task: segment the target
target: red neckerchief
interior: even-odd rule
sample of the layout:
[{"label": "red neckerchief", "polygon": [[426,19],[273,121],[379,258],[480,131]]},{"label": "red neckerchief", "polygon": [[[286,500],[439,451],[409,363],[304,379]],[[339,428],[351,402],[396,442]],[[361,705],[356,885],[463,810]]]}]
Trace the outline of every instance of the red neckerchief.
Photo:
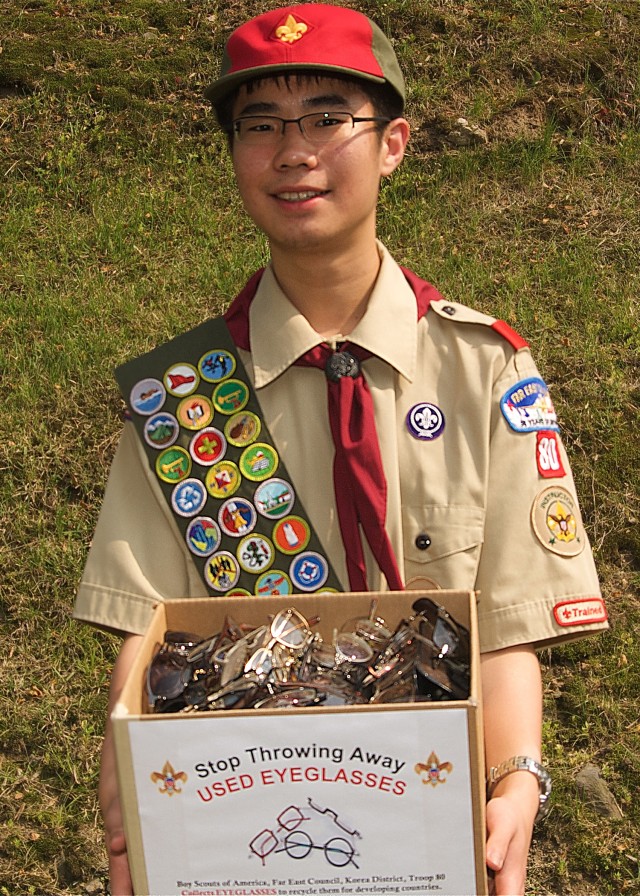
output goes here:
[{"label": "red neckerchief", "polygon": [[[340,354],[346,351],[354,358],[357,371],[356,375],[344,375],[335,380],[328,379],[328,396],[329,416],[335,449],[334,466],[334,490],[351,591],[368,591],[360,527],[364,533],[390,590],[403,590],[404,586],[385,526],[387,490],[375,424],[372,399],[366,381],[360,372],[358,362],[372,355],[358,346],[346,343],[341,348]],[[230,306],[224,317],[234,342],[240,348],[250,352],[249,309],[264,270],[260,269],[249,281]],[[416,297],[418,321],[425,315],[431,302],[442,298],[435,288],[406,269],[401,268]],[[326,369],[326,362],[337,353],[324,343],[316,346],[294,363]]]}]

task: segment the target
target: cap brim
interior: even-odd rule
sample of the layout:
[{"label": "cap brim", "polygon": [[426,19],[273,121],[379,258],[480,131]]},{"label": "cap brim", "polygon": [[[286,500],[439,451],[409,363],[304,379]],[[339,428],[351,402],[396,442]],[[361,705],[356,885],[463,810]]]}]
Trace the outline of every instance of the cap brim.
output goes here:
[{"label": "cap brim", "polygon": [[329,76],[334,75],[346,75],[357,80],[364,80],[379,84],[389,83],[404,103],[404,97],[386,78],[339,66],[331,66],[325,63],[318,64],[310,63],[298,64],[283,64],[266,65],[240,71],[223,76],[205,89],[204,96],[214,105],[220,103],[243,84],[259,78],[273,76],[285,76],[293,72],[325,73]]}]

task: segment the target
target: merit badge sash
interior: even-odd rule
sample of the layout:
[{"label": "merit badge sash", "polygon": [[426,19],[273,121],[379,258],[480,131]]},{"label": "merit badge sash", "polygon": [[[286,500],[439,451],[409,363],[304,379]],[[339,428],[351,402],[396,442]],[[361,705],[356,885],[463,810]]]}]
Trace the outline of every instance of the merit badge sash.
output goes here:
[{"label": "merit badge sash", "polygon": [[264,595],[343,590],[309,521],[262,416],[260,405],[223,318],[214,318],[116,369],[115,375],[152,470],[209,592],[213,595]]}]

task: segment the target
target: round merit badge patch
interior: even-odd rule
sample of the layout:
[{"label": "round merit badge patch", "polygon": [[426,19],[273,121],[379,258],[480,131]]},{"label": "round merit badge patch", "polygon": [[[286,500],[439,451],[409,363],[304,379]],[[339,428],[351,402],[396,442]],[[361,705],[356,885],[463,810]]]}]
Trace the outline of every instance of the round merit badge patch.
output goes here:
[{"label": "round merit badge patch", "polygon": [[586,543],[586,539],[580,514],[575,498],[566,488],[551,486],[542,491],[535,499],[532,507],[531,518],[533,529],[538,539],[543,546],[554,553],[564,556],[576,556],[582,552]]},{"label": "round merit badge patch", "polygon": [[239,466],[242,473],[247,478],[253,481],[262,481],[271,477],[278,467],[279,462],[279,458],[275,448],[265,443],[255,443],[244,450],[239,461]]},{"label": "round merit badge patch", "polygon": [[240,573],[240,568],[237,559],[230,553],[226,551],[221,551],[212,555],[205,564],[204,576],[206,583],[213,589],[220,592],[226,592],[237,585]]},{"label": "round merit badge patch", "polygon": [[163,481],[170,484],[179,482],[188,477],[191,471],[192,461],[188,452],[183,448],[179,446],[172,446],[162,451],[157,457],[155,466],[158,477]]},{"label": "round merit badge patch", "polygon": [[183,397],[192,393],[196,390],[200,379],[196,370],[192,365],[185,363],[177,363],[168,369],[164,375],[163,380],[165,386],[168,392],[173,395],[179,397]]},{"label": "round merit badge patch", "polygon": [[213,408],[210,401],[204,396],[200,395],[191,395],[180,402],[176,410],[176,415],[179,421],[184,428],[195,431],[200,430],[208,426],[212,421],[214,414]]},{"label": "round merit badge patch", "polygon": [[255,594],[259,596],[274,595],[287,595],[293,592],[292,582],[287,574],[280,570],[270,570],[258,576],[255,587]]},{"label": "round merit badge patch", "polygon": [[266,571],[272,564],[275,556],[273,544],[266,537],[259,535],[247,535],[240,543],[238,547],[237,554],[238,559],[243,570],[256,574]]},{"label": "round merit badge patch", "polygon": [[281,552],[287,555],[292,555],[298,553],[306,548],[310,539],[310,528],[308,523],[299,516],[289,516],[278,521],[275,525],[273,531],[273,541]]},{"label": "round merit badge patch", "polygon": [[232,537],[238,538],[251,532],[255,527],[257,516],[255,509],[249,501],[243,498],[232,498],[227,500],[221,505],[218,515],[218,521],[223,532]]},{"label": "round merit badge patch", "polygon": [[217,349],[205,353],[199,361],[198,368],[203,379],[214,384],[228,378],[235,371],[236,365],[235,358],[227,350]]},{"label": "round merit badge patch", "polygon": [[328,563],[324,558],[315,552],[307,551],[295,557],[290,566],[289,571],[290,576],[295,586],[302,591],[314,591],[321,587],[325,582],[328,576]]},{"label": "round merit badge patch", "polygon": [[244,409],[249,399],[249,388],[245,383],[237,379],[230,379],[222,382],[214,389],[212,398],[215,409],[227,416]]},{"label": "round merit badge patch", "polygon": [[203,557],[211,555],[219,546],[221,539],[221,534],[218,525],[214,520],[207,516],[198,516],[189,523],[186,533],[186,541],[189,548],[196,556]]},{"label": "round merit badge patch", "polygon": [[147,444],[154,448],[159,450],[171,446],[176,440],[179,434],[179,426],[178,422],[174,416],[168,413],[162,411],[149,417],[145,423],[144,428],[144,437]]},{"label": "round merit badge patch", "polygon": [[149,416],[159,410],[164,404],[166,397],[166,391],[163,385],[159,380],[152,378],[148,378],[140,381],[133,386],[130,393],[130,404],[133,410],[140,415],[145,416]]},{"label": "round merit badge patch", "polygon": [[211,466],[218,461],[222,459],[226,451],[226,441],[222,433],[213,427],[207,427],[195,434],[190,443],[189,449],[192,457],[197,463],[203,466]]},{"label": "round merit badge patch", "polygon": [[174,487],[171,498],[171,504],[176,514],[185,517],[189,517],[194,516],[201,511],[207,501],[207,492],[203,484],[199,479],[193,478],[189,478],[180,482]]},{"label": "round merit badge patch", "polygon": [[208,491],[211,496],[218,499],[223,499],[229,497],[235,493],[240,486],[241,480],[240,473],[235,463],[227,460],[223,460],[218,462],[208,469],[205,478],[205,484]]},{"label": "round merit badge patch", "polygon": [[290,512],[295,500],[295,494],[291,485],[283,479],[273,478],[264,482],[257,487],[254,496],[256,507],[260,514],[268,518],[278,519],[285,516]]},{"label": "round merit badge patch", "polygon": [[244,411],[233,415],[226,423],[224,429],[225,435],[230,444],[236,447],[245,447],[256,440],[261,430],[261,424],[259,419],[256,414],[248,411]]},{"label": "round merit badge patch", "polygon": [[443,413],[436,405],[426,402],[422,402],[413,406],[409,411],[406,417],[406,425],[409,432],[414,438],[421,440],[430,441],[440,436],[444,430],[445,426],[445,418]]}]

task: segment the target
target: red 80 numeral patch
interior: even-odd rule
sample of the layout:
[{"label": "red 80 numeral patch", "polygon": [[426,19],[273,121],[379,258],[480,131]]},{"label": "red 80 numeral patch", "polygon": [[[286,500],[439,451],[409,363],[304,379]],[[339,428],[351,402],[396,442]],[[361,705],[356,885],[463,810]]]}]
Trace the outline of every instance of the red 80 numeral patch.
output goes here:
[{"label": "red 80 numeral patch", "polygon": [[558,434],[552,431],[539,431],[537,434],[536,456],[538,471],[541,477],[548,478],[558,478],[566,475],[562,462]]}]

